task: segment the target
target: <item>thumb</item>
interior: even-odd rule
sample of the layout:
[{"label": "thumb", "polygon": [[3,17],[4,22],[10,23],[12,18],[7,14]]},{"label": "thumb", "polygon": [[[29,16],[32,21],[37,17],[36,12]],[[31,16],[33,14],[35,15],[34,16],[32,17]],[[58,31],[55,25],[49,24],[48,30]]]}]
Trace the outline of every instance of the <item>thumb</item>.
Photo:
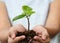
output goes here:
[{"label": "thumb", "polygon": [[42,43],[43,42],[41,38],[42,37],[36,36],[35,35],[34,39],[39,42]]},{"label": "thumb", "polygon": [[17,37],[14,39],[16,43],[17,42],[21,40],[25,39],[25,36],[23,35],[18,37]]},{"label": "thumb", "polygon": [[12,34],[11,38],[12,37],[13,40],[15,38],[15,34]]},{"label": "thumb", "polygon": [[46,40],[46,36],[44,35],[42,35],[42,40]]}]

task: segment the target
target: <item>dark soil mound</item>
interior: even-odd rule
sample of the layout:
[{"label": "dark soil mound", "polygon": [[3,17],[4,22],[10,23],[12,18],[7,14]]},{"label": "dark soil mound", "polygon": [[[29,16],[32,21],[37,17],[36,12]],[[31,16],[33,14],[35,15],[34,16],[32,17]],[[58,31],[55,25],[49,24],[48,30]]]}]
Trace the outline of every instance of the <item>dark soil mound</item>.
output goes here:
[{"label": "dark soil mound", "polygon": [[23,40],[18,42],[19,43],[33,43],[31,42],[35,39],[32,38],[37,34],[32,30],[24,32],[18,32],[16,36],[26,35],[25,36],[27,37]]}]

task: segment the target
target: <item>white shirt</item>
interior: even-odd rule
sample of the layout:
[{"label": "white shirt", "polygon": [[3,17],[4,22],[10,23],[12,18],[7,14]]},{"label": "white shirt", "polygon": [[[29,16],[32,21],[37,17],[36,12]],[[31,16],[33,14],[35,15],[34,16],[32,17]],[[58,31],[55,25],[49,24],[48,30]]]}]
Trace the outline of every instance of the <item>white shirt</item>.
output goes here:
[{"label": "white shirt", "polygon": [[[6,4],[9,16],[11,20],[11,22],[13,18],[18,15],[22,13],[22,7],[23,5],[27,5],[31,7],[32,7],[35,12],[30,18],[30,26],[31,24],[30,29],[36,25],[41,24],[39,25],[44,25],[45,23],[48,12],[50,1],[51,0],[13,0],[7,1],[9,0],[4,0]],[[19,24],[19,23],[25,26],[26,28],[27,26],[27,22],[26,18],[25,18],[18,20],[14,22],[11,23],[14,25]]]},{"label": "white shirt", "polygon": [[[22,13],[22,9],[21,9],[23,5],[27,5],[31,7],[32,7],[35,12],[30,18],[30,29],[31,29],[36,25],[44,25],[46,21],[49,8],[49,4],[53,1],[51,0],[4,0],[4,1],[6,4],[9,16],[11,21],[13,25],[20,24],[21,24],[27,28],[27,22],[26,18],[23,18],[14,22],[12,22],[12,19],[16,16]],[[57,41],[58,37],[57,39],[58,36],[55,37],[55,38],[51,40],[51,43],[58,43],[58,39]]]}]

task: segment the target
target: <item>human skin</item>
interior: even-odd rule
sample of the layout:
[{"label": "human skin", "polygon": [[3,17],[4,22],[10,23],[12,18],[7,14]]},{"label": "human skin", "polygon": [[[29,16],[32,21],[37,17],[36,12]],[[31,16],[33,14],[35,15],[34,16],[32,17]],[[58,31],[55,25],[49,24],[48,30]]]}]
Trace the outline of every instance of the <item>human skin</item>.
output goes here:
[{"label": "human skin", "polygon": [[18,43],[18,41],[20,41],[26,38],[25,37],[24,35],[16,37],[17,32],[25,32],[26,30],[24,26],[20,24],[15,26],[14,26],[10,28],[8,38],[8,43]]},{"label": "human skin", "polygon": [[[50,10],[49,11],[48,19],[47,18],[46,25],[45,26],[43,26],[43,28],[41,28],[42,26],[40,26],[39,25],[34,27],[33,30],[38,33],[41,33],[34,39],[39,40],[39,38],[37,39],[37,37],[39,37],[39,35],[43,36],[41,35],[43,31],[41,32],[41,30],[44,28],[45,29],[48,31],[50,38],[53,38],[53,36],[55,36],[57,33],[60,32],[60,0],[54,0],[54,2],[51,3],[51,5],[50,5]],[[47,35],[44,36],[44,40],[47,37]],[[43,33],[43,34],[46,34],[46,33]],[[38,32],[38,31],[40,31]],[[40,28],[40,29],[39,29]]]},{"label": "human skin", "polygon": [[36,32],[37,36],[34,36],[34,39],[37,40],[33,43],[39,42],[40,43],[50,43],[50,38],[49,34],[47,30],[44,26],[38,25],[37,25],[33,27],[33,30]]},{"label": "human skin", "polygon": [[6,7],[4,2],[0,2],[0,39],[2,43],[7,43],[8,33],[8,31],[11,26],[11,25],[8,15]]},{"label": "human skin", "polygon": [[[59,31],[60,30],[59,27],[60,26],[59,23],[60,25],[59,19],[60,21],[59,17],[60,19],[60,11],[59,13],[60,9],[60,5],[58,4],[60,4],[60,0],[53,0],[55,1],[51,3],[50,8],[48,19],[47,19],[45,27],[46,28],[48,32],[51,37],[55,36]],[[0,18],[0,25],[1,23],[0,28],[0,32],[1,36],[0,34],[0,40],[2,40],[2,43],[6,43],[5,42],[7,43],[8,30],[10,29],[11,25],[9,18],[8,20],[8,15],[5,4],[2,2],[0,2],[0,9],[2,8],[2,10],[0,10],[0,14],[1,15]],[[4,33],[6,36],[3,36]],[[54,30],[54,31],[53,32],[53,30]]]},{"label": "human skin", "polygon": [[[60,0],[53,0],[55,1],[51,3],[50,8],[49,15],[45,26],[49,33],[51,37],[55,36],[59,31],[60,33],[60,24],[59,26],[60,22]],[[54,30],[54,31],[53,32],[53,30]]]}]

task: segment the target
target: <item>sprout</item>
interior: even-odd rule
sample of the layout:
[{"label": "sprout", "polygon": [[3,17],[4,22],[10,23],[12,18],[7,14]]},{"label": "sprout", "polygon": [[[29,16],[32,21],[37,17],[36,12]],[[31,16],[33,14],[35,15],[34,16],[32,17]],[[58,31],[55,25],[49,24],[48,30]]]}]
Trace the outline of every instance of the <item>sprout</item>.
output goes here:
[{"label": "sprout", "polygon": [[28,32],[30,28],[30,24],[29,19],[31,15],[35,13],[36,12],[32,10],[32,8],[26,5],[25,5],[23,6],[22,7],[23,13],[22,13],[19,15],[13,18],[13,21],[15,21],[22,18],[26,17],[28,22]]}]

